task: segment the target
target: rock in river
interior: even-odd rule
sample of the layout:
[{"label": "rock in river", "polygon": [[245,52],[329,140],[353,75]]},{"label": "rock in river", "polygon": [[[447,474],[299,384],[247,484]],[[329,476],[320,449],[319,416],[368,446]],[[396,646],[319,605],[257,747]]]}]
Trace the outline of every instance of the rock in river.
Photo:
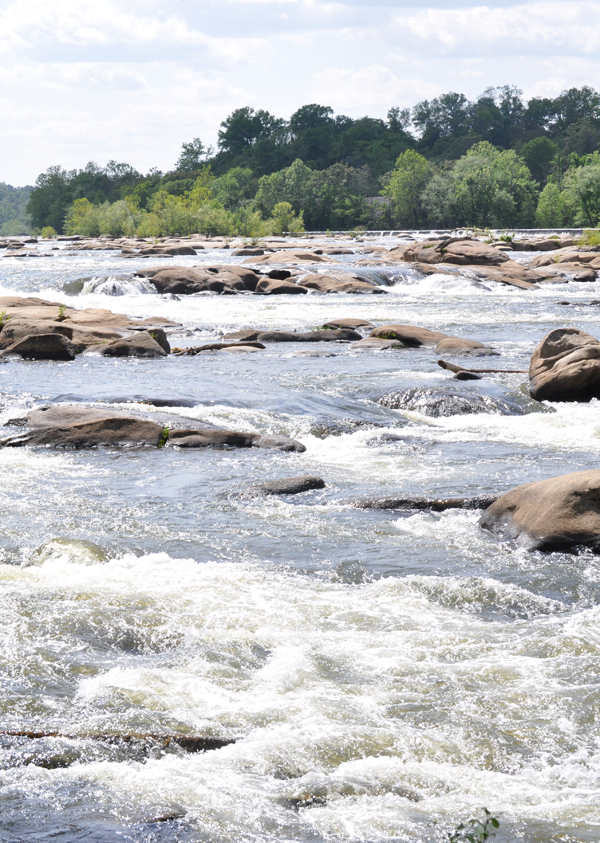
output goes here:
[{"label": "rock in river", "polygon": [[481,526],[506,538],[521,538],[528,546],[544,551],[572,550],[578,547],[588,547],[600,552],[600,468],[568,474],[520,486],[503,495],[484,512],[480,521]]},{"label": "rock in river", "polygon": [[[226,430],[182,417],[173,416],[158,423],[153,419],[153,414],[143,415],[82,406],[62,405],[50,405],[33,410],[25,418],[12,420],[6,425],[27,428],[22,432],[0,441],[0,447],[17,447],[26,445],[81,449],[97,447],[132,446],[160,447],[170,445],[186,448],[264,448],[303,453],[307,449],[299,442],[286,436],[275,436]],[[189,427],[178,427],[185,424]]]},{"label": "rock in river", "polygon": [[600,342],[589,334],[575,328],[560,328],[550,332],[535,349],[531,357],[529,373],[530,383],[530,395],[537,400],[583,402],[600,397]]},{"label": "rock in river", "polygon": [[226,341],[233,340],[242,342],[257,341],[262,343],[275,342],[314,342],[357,341],[362,339],[362,335],[352,329],[343,328],[332,330],[328,329],[305,332],[279,331],[264,331],[252,329],[246,329],[227,334],[222,338]]},{"label": "rock in river", "polygon": [[294,495],[308,491],[325,488],[325,483],[323,479],[317,476],[305,475],[269,481],[250,487],[242,493],[244,497],[272,496],[277,495]]},{"label": "rock in river", "polygon": [[436,417],[481,413],[505,415],[524,415],[524,410],[516,404],[510,404],[505,401],[481,394],[477,394],[442,388],[430,388],[423,387],[389,392],[383,395],[378,399],[378,403],[393,409],[401,409],[419,412],[427,416]]},{"label": "rock in river", "polygon": [[26,359],[64,361],[70,361],[75,359],[77,348],[71,341],[61,334],[48,333],[26,336],[11,345],[2,352],[0,352],[0,356],[16,355]]},{"label": "rock in river", "polygon": [[106,357],[123,357],[156,358],[169,356],[170,347],[162,330],[159,336],[158,329],[151,332],[145,331],[136,332],[130,336],[113,341],[107,344],[100,345],[92,348],[90,353],[96,353]]}]

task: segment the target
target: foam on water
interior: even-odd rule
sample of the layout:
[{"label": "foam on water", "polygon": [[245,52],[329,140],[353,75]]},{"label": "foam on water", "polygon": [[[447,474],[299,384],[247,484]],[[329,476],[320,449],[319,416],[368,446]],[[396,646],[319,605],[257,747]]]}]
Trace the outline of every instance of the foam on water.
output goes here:
[{"label": "foam on water", "polygon": [[[63,840],[194,841],[432,841],[485,806],[501,818],[500,841],[596,841],[600,824],[600,756],[595,724],[600,697],[600,563],[597,556],[533,553],[482,531],[475,511],[417,512],[354,509],[357,497],[494,495],[523,482],[597,466],[600,441],[599,403],[537,406],[526,395],[527,374],[501,374],[457,387],[430,348],[366,353],[335,344],[275,345],[255,356],[213,354],[153,361],[80,358],[74,363],[34,363],[12,359],[0,367],[0,425],[23,416],[33,406],[55,400],[199,419],[232,429],[294,436],[306,446],[306,453],[175,449],[72,452],[0,448],[0,711],[2,728],[55,730],[69,737],[0,740],[0,833],[21,841],[61,835]],[[172,345],[196,345],[242,327],[309,330],[337,317],[359,316],[375,323],[414,324],[491,343],[502,356],[466,360],[476,368],[527,369],[530,353],[547,331],[569,323],[598,335],[600,284],[547,284],[534,293],[441,274],[418,280],[408,271],[373,265],[372,271],[392,274],[397,282],[382,296],[158,296],[143,281],[118,280],[149,262],[115,255],[77,252],[32,260],[5,259],[1,293],[42,296],[77,307],[104,307],[139,317],[168,317],[183,325],[169,334]],[[379,405],[378,396],[415,387],[451,388],[520,405],[526,415],[467,414],[437,418]],[[80,737],[87,734],[171,734],[175,732],[238,739],[235,744],[202,754],[107,744]],[[318,473],[327,487],[291,498],[245,498],[238,493],[259,481]],[[194,258],[152,261],[166,266],[234,262],[226,251],[208,250]],[[62,284],[84,278],[99,278],[78,296],[66,296]],[[152,407],[152,398],[184,399],[195,406]],[[294,356],[307,348],[333,357]]]},{"label": "foam on water", "polygon": [[[100,807],[128,816],[140,805],[176,805],[217,840],[228,840],[240,833],[260,839],[338,835],[345,839],[432,839],[434,820],[446,822],[483,803],[524,830],[543,822],[567,829],[572,822],[599,825],[600,812],[592,794],[600,768],[598,747],[590,739],[588,724],[598,702],[598,688],[588,671],[600,645],[598,607],[568,613],[562,605],[493,580],[419,577],[391,578],[353,586],[240,564],[198,564],[162,554],[139,558],[127,556],[92,567],[56,557],[35,568],[0,570],[4,580],[3,618],[10,602],[29,595],[32,613],[41,598],[48,608],[45,620],[21,628],[20,644],[11,661],[22,657],[31,688],[46,685],[45,669],[31,655],[53,653],[71,666],[67,692],[54,699],[53,715],[68,718],[72,730],[123,731],[160,721],[197,733],[238,737],[236,745],[203,755],[128,763],[100,762],[53,772],[53,788],[73,784],[92,791]],[[104,665],[100,628],[81,648],[82,619],[99,619],[108,630],[123,624],[124,599],[130,626],[141,613],[145,622],[136,624],[138,656],[114,652],[115,667]],[[493,622],[464,609],[480,599],[526,606],[528,619]],[[49,777],[33,767],[4,772],[4,786],[37,793]],[[15,633],[2,621],[3,653]]]}]

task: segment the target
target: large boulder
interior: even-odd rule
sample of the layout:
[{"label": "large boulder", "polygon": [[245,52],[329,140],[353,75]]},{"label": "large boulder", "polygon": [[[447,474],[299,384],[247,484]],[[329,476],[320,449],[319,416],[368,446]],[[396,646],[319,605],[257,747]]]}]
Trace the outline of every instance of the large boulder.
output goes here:
[{"label": "large boulder", "polygon": [[298,283],[303,287],[323,293],[377,294],[387,293],[382,287],[357,279],[349,275],[336,275],[312,274],[302,278]]},{"label": "large boulder", "polygon": [[50,333],[43,333],[35,335],[29,335],[7,347],[4,351],[0,352],[0,356],[16,355],[26,359],[40,360],[71,361],[76,358],[77,346],[64,336],[60,334]]},{"label": "large boulder", "polygon": [[150,332],[142,331],[106,344],[96,346],[89,349],[89,353],[97,353],[105,357],[126,357],[149,358],[159,358],[168,356],[168,351],[154,338]]},{"label": "large boulder", "polygon": [[259,281],[259,277],[252,271],[242,267],[234,266],[203,266],[199,267],[151,267],[147,269],[137,271],[135,275],[149,280],[159,293],[181,294],[185,295],[203,292],[230,293],[235,292],[254,291]]},{"label": "large boulder", "polygon": [[477,240],[465,238],[449,238],[442,240],[437,240],[411,244],[403,250],[403,260],[429,264],[435,264],[444,263],[456,265],[472,265],[497,266],[509,260],[506,254],[501,250]]},{"label": "large boulder", "polygon": [[545,551],[564,551],[586,546],[600,552],[600,468],[568,474],[520,486],[503,495],[484,512],[480,521],[481,526],[506,538],[519,538],[530,547]]},{"label": "large boulder", "polygon": [[530,383],[530,395],[537,400],[583,402],[600,397],[600,342],[592,336],[576,328],[559,328],[550,332],[535,349],[531,357],[529,373]]},{"label": "large boulder", "polygon": [[85,420],[62,425],[49,425],[24,432],[0,441],[2,447],[17,447],[26,445],[81,449],[97,447],[132,446],[149,446],[158,447],[161,441],[162,429],[160,425],[137,418],[105,414],[104,418],[97,418],[87,421]]},{"label": "large boulder", "polygon": [[176,325],[171,320],[154,317],[143,320],[134,320],[122,314],[117,314],[105,309],[88,308],[81,310],[36,298],[0,297],[0,349],[6,349],[27,337],[52,333],[61,335],[71,341],[79,352],[90,346],[117,340],[133,330],[152,327],[157,328],[161,325]]},{"label": "large boulder", "polygon": [[304,286],[300,286],[287,280],[279,280],[266,277],[260,280],[257,285],[255,292],[260,294],[273,295],[290,294],[294,295],[301,294],[307,294],[308,290]]},{"label": "large boulder", "polygon": [[26,445],[82,449],[95,447],[138,446],[162,447],[168,445],[186,448],[262,448],[301,453],[306,450],[305,446],[296,440],[283,436],[276,436],[227,430],[202,422],[171,414],[151,413],[149,417],[101,408],[67,405],[48,405],[29,412],[27,416],[9,421],[6,426],[27,428],[23,431],[0,441],[0,447],[17,447]]}]

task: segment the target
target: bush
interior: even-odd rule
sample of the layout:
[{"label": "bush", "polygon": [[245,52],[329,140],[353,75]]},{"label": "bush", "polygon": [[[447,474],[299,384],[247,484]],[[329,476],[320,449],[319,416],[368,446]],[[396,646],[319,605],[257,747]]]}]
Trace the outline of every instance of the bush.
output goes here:
[{"label": "bush", "polygon": [[600,246],[600,227],[599,229],[585,230],[580,238],[578,238],[577,243],[578,245],[587,246]]},{"label": "bush", "polygon": [[294,233],[304,231],[303,213],[301,212],[297,215],[295,215],[291,204],[287,202],[280,202],[274,206],[271,220],[273,233],[279,235],[286,233]]},{"label": "bush", "polygon": [[40,234],[43,239],[52,239],[57,237],[57,233],[52,226],[46,226],[42,228]]},{"label": "bush", "polygon": [[199,208],[195,213],[195,230],[207,236],[226,236],[231,234],[233,230],[233,216],[223,208],[208,204]]},{"label": "bush", "polygon": [[78,234],[89,237],[97,237],[100,233],[99,207],[93,204],[86,198],[81,198],[74,201],[67,212],[64,229],[66,234]]},{"label": "bush", "polygon": [[155,213],[151,212],[149,213],[144,213],[137,228],[137,234],[142,237],[160,237],[165,233],[163,229],[163,223],[160,217]]}]

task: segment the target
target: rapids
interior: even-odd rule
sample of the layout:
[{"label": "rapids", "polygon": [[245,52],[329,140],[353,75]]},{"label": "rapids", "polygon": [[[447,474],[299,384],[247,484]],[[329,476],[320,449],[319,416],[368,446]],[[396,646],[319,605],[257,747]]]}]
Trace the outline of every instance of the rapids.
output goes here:
[{"label": "rapids", "polygon": [[[502,823],[496,840],[534,843],[596,841],[600,836],[600,557],[544,554],[501,542],[478,527],[479,512],[406,513],[352,509],[353,498],[402,494],[442,497],[503,493],[514,485],[600,464],[599,403],[540,405],[528,398],[526,374],[501,374],[457,384],[429,348],[356,351],[343,344],[271,344],[260,354],[213,353],[160,360],[81,358],[72,363],[5,361],[0,364],[0,426],[41,402],[101,402],[124,410],[138,402],[181,402],[168,411],[235,429],[294,436],[307,452],[143,450],[68,452],[0,448],[0,729],[57,732],[67,737],[23,738],[0,736],[0,841],[209,841],[213,843],[434,842],[486,806]],[[600,337],[600,283],[551,283],[534,292],[479,282],[464,275],[419,277],[404,267],[360,267],[388,289],[386,296],[158,296],[148,283],[124,277],[149,263],[105,252],[56,253],[45,258],[0,258],[0,295],[34,295],[80,307],[104,307],[136,317],[165,316],[183,324],[168,335],[172,346],[198,345],[244,327],[307,331],[339,316],[413,324],[490,343],[502,354],[472,364],[526,370],[533,346],[552,328],[571,324]],[[382,405],[381,396],[419,388],[452,389],[517,411],[438,416]],[[86,734],[175,734],[236,738],[236,743],[205,753],[90,740]],[[292,498],[239,498],[236,493],[257,482],[302,474],[320,475],[327,487]],[[153,266],[235,262],[226,250],[207,250],[194,258],[152,259]]]}]

